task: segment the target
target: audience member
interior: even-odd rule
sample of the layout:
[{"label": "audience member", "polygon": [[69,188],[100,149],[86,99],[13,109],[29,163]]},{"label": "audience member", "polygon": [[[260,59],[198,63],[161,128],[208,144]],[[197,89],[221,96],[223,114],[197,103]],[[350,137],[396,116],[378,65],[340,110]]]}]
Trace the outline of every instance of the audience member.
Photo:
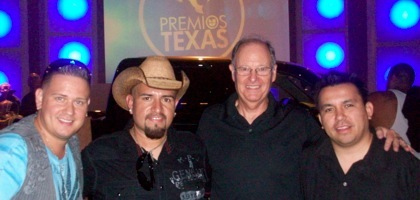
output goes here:
[{"label": "audience member", "polygon": [[36,112],[35,93],[36,89],[38,89],[41,85],[41,80],[40,76],[36,73],[31,73],[28,78],[27,84],[28,84],[30,90],[22,99],[20,111],[20,115],[24,116],[23,117],[27,116]]},{"label": "audience member", "polygon": [[[323,140],[326,136],[314,118],[308,110],[295,104],[283,105],[275,100],[270,91],[271,83],[276,80],[277,68],[274,49],[269,42],[256,37],[242,39],[234,46],[232,54],[232,62],[229,66],[236,89],[236,93],[232,94],[224,104],[217,104],[210,107],[202,114],[197,133],[201,136],[207,148],[211,176],[211,199],[301,199],[298,163],[302,150],[308,146]],[[386,149],[390,147],[392,140],[398,150],[398,141],[392,139],[397,135],[392,131],[388,133]],[[379,135],[383,134],[384,129],[378,129]]]},{"label": "audience member", "polygon": [[6,82],[7,83],[4,83],[0,84],[0,129],[2,129],[7,126],[13,123],[16,119],[20,119],[19,112],[19,106],[20,102],[18,98],[13,94],[14,92],[11,88],[10,84]]},{"label": "audience member", "polygon": [[170,63],[165,57],[157,56],[150,56],[140,66],[127,68],[117,76],[112,87],[113,96],[118,105],[133,115],[134,125],[128,129],[98,138],[81,152],[84,166],[84,176],[85,180],[84,195],[96,199],[202,199],[205,194],[205,185],[207,181],[207,177],[205,173],[206,163],[205,147],[199,138],[190,132],[178,132],[170,127],[175,114],[175,108],[181,98],[185,93],[189,85],[189,79],[183,71],[181,80],[176,80],[173,68]]},{"label": "audience member", "polygon": [[[406,97],[407,93],[410,89],[414,83],[415,75],[413,68],[409,65],[404,63],[400,63],[392,67],[389,73],[388,78],[387,87],[387,91],[379,92],[374,92],[369,95],[368,100],[372,103],[374,107],[374,111],[371,122],[371,125],[375,127],[377,126],[381,126],[395,130],[399,134],[400,134],[403,140],[409,144],[411,143],[407,135],[407,131],[409,127],[408,121],[406,117],[402,111]],[[409,118],[414,127],[418,122],[417,120]],[[415,156],[420,159],[420,152],[414,152]]]},{"label": "audience member", "polygon": [[81,199],[82,189],[82,165],[80,157],[79,143],[75,134],[83,124],[90,101],[90,84],[91,74],[84,64],[78,61],[67,59],[60,59],[51,63],[44,72],[41,88],[37,89],[35,93],[37,113],[26,117],[4,129],[0,133],[0,199]]},{"label": "audience member", "polygon": [[386,152],[382,150],[384,142],[374,137],[369,127],[369,121],[374,110],[373,105],[367,101],[368,92],[363,83],[354,76],[336,72],[331,72],[321,79],[318,88],[316,102],[319,113],[318,118],[330,139],[324,141],[315,147],[306,149],[302,157],[301,182],[305,199],[317,200],[334,199],[371,199],[392,200],[396,199],[417,200],[420,196],[420,161],[408,152]]}]

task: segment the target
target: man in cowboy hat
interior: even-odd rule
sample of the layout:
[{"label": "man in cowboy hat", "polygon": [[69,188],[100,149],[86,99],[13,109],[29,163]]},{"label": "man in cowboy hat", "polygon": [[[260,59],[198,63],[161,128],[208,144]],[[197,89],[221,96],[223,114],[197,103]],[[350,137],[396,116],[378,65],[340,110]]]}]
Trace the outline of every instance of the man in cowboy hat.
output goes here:
[{"label": "man in cowboy hat", "polygon": [[200,139],[191,133],[178,132],[170,127],[175,114],[176,105],[185,93],[189,85],[189,80],[185,73],[181,72],[183,80],[176,80],[173,68],[170,63],[165,57],[157,56],[150,56],[139,66],[127,68],[117,76],[112,87],[113,96],[118,105],[133,115],[134,125],[130,128],[100,138],[96,140],[83,150],[82,155],[85,179],[84,196],[89,196],[95,199],[121,198],[130,199],[200,199],[204,197],[204,187],[207,182],[207,177],[205,173],[206,164],[205,149]]}]

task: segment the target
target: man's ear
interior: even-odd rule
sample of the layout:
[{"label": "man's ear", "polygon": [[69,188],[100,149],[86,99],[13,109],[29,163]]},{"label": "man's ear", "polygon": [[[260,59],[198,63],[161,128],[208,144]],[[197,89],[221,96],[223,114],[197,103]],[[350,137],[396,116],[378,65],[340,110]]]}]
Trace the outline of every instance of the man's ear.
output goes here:
[{"label": "man's ear", "polygon": [[321,116],[319,115],[321,114],[317,114],[317,117],[322,127],[322,125],[323,125]]},{"label": "man's ear", "polygon": [[43,89],[41,88],[37,88],[39,89],[36,89],[35,93],[35,97],[36,109],[39,110],[42,108],[43,94]]},{"label": "man's ear", "polygon": [[229,64],[229,68],[231,72],[231,77],[233,81],[234,83],[235,81],[235,69],[233,65],[231,64]]},{"label": "man's ear", "polygon": [[374,111],[374,107],[372,103],[371,102],[367,102],[365,105],[365,107],[367,114],[369,120],[373,118],[372,117]]},{"label": "man's ear", "polygon": [[272,72],[272,82],[275,82],[277,74],[277,65],[276,63],[273,67]]},{"label": "man's ear", "polygon": [[[133,106],[133,100],[134,102],[133,97],[131,94],[128,94],[126,97],[126,103],[128,107],[129,108],[127,109],[132,110]],[[130,113],[131,115],[131,111],[130,110]]]}]

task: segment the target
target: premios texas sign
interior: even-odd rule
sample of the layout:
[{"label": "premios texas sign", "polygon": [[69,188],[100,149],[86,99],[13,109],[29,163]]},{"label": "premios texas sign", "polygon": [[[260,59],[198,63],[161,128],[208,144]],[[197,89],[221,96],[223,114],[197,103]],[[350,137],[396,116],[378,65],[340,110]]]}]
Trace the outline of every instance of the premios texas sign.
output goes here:
[{"label": "premios texas sign", "polygon": [[220,56],[224,57],[228,56],[234,45],[238,41],[242,35],[245,21],[245,14],[243,0],[231,0],[227,1],[213,0],[141,0],[139,6],[139,26],[147,44],[152,51],[158,55],[175,56],[183,55],[200,56]]}]

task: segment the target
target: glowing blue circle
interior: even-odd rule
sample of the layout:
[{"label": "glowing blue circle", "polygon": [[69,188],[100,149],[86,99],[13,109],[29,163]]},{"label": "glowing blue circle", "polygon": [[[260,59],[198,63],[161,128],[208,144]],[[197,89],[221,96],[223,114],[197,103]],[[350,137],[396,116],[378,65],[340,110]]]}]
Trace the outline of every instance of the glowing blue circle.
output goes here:
[{"label": "glowing blue circle", "polygon": [[7,35],[10,31],[12,26],[12,22],[10,16],[5,12],[0,10],[0,38],[1,38]]},{"label": "glowing blue circle", "polygon": [[343,62],[344,58],[344,52],[342,48],[338,44],[331,42],[327,42],[323,44],[317,49],[316,55],[316,59],[319,65],[320,65],[325,68],[329,69],[334,68],[338,66]]},{"label": "glowing blue circle", "polygon": [[326,18],[330,19],[335,18],[339,16],[343,13],[344,9],[344,0],[318,0],[317,3],[317,10],[320,15]]},{"label": "glowing blue circle", "polygon": [[402,29],[405,29],[410,28],[417,24],[419,21],[420,15],[419,6],[414,1],[410,0],[401,0],[397,2],[392,6],[390,14],[390,18],[393,24],[398,27]]},{"label": "glowing blue circle", "polygon": [[86,15],[88,9],[88,5],[86,0],[59,0],[57,6],[57,8],[61,16],[63,16],[65,19],[75,21],[73,20],[78,20]]},{"label": "glowing blue circle", "polygon": [[5,73],[1,71],[0,72],[0,84],[6,83],[7,82],[8,84],[8,79]]},{"label": "glowing blue circle", "polygon": [[62,47],[59,52],[59,58],[68,58],[78,60],[87,65],[89,64],[91,57],[89,49],[83,44],[78,42],[69,42]]}]

